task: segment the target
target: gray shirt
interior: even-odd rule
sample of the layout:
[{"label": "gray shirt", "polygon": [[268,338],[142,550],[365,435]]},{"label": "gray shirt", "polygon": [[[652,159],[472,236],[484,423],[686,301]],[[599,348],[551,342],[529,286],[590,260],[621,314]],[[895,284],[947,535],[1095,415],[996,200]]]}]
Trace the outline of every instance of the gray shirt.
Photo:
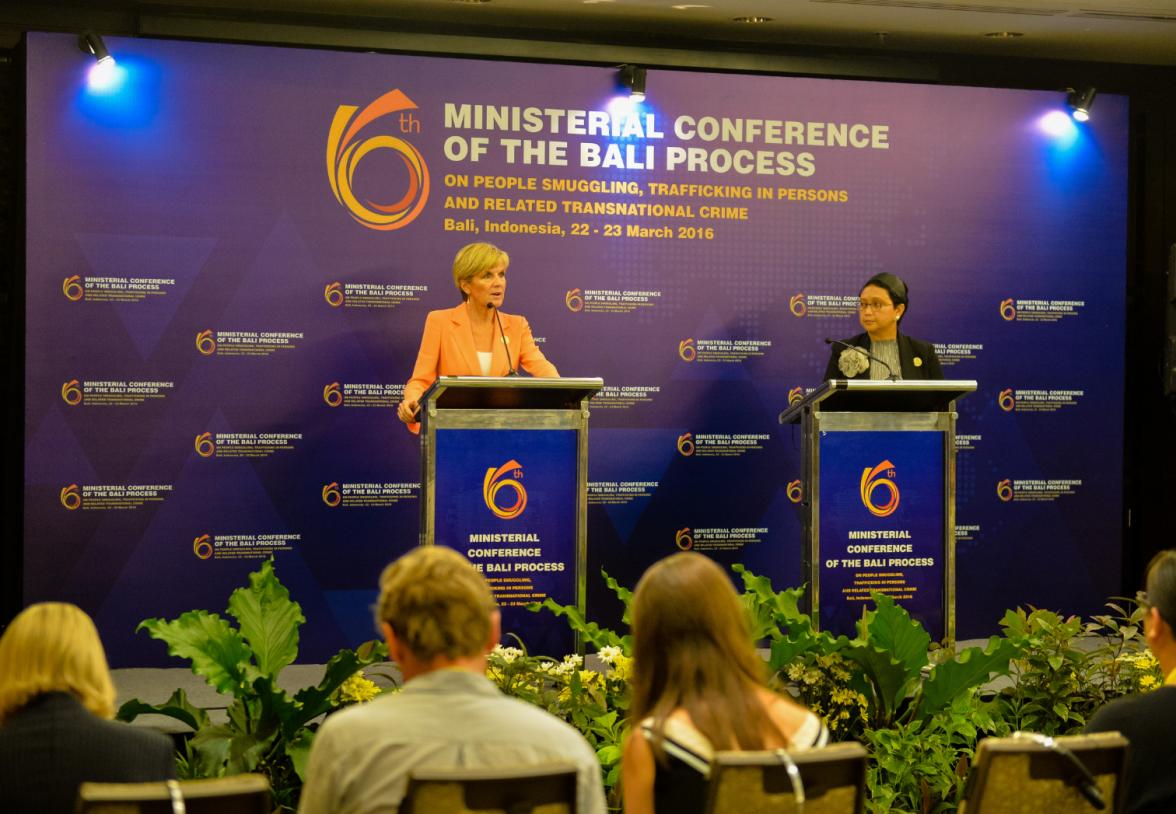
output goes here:
[{"label": "gray shirt", "polygon": [[404,796],[410,772],[430,769],[515,767],[562,761],[578,766],[578,806],[582,814],[603,814],[605,807],[600,765],[593,750],[576,729],[532,704],[504,696],[488,679],[466,670],[438,670],[415,677],[398,693],[340,711],[324,721],[313,742],[298,814],[393,814]]},{"label": "gray shirt", "polygon": [[897,340],[870,340],[870,352],[879,359],[890,365],[890,369],[871,359],[870,366],[870,380],[884,380],[889,379],[892,373],[898,378],[902,378],[900,353]]}]

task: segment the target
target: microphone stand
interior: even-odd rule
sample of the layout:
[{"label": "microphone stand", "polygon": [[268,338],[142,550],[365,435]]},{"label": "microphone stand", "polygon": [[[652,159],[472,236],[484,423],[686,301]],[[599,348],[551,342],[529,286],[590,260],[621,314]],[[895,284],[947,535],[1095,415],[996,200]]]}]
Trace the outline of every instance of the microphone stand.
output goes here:
[{"label": "microphone stand", "polygon": [[877,362],[885,367],[890,373],[888,380],[897,382],[900,378],[889,364],[880,358],[871,353],[863,347],[854,345],[840,340],[829,338],[825,338],[824,343],[832,345],[839,345],[856,351],[861,353],[870,359]]},{"label": "microphone stand", "polygon": [[499,312],[492,303],[487,303],[487,308],[493,311],[499,328],[500,334],[507,358],[509,372],[507,376],[512,377],[519,375],[518,371],[512,365],[510,359],[510,353],[508,341],[504,331]]}]

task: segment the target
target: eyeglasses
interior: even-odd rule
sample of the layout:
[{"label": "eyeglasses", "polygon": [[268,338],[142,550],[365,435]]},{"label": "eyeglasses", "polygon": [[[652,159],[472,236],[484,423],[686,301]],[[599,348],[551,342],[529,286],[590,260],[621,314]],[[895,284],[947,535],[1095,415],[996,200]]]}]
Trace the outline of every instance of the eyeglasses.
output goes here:
[{"label": "eyeglasses", "polygon": [[863,300],[859,302],[859,311],[879,311],[889,307],[893,307],[892,303],[879,300],[875,300],[869,301]]}]

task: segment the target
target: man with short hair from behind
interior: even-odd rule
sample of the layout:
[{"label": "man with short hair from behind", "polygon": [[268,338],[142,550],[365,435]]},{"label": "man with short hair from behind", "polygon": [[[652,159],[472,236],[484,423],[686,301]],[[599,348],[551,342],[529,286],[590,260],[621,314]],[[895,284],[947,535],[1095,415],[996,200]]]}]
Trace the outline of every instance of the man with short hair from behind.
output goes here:
[{"label": "man with short hair from behind", "polygon": [[408,776],[415,771],[462,768],[478,769],[511,768],[559,762],[575,764],[578,772],[578,805],[580,814],[603,814],[605,807],[600,766],[591,747],[575,729],[535,705],[504,696],[485,676],[487,654],[500,640],[500,616],[483,576],[458,552],[442,546],[421,546],[395,561],[381,574],[377,621],[406,682],[403,691],[339,711],[327,719],[314,738],[299,810],[301,814],[394,814],[405,794]]},{"label": "man with short hair from behind", "polygon": [[1176,550],[1164,550],[1154,557],[1147,570],[1144,627],[1146,640],[1166,676],[1165,686],[1145,694],[1118,699],[1099,709],[1086,727],[1086,732],[1119,731],[1131,744],[1126,777],[1126,814],[1168,814],[1176,810],[1176,742],[1172,733],[1176,730],[1176,576]]}]

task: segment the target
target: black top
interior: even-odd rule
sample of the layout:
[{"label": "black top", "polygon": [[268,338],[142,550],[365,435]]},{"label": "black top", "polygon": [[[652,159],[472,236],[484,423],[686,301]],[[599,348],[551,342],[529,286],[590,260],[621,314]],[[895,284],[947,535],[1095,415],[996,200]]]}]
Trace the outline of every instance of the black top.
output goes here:
[{"label": "black top", "polygon": [[81,782],[138,782],[159,781],[175,778],[175,760],[171,739],[161,733],[99,718],[86,710],[77,698],[67,693],[50,693],[38,697],[8,718],[0,727],[0,812],[7,814],[71,814],[75,811],[78,788]]},{"label": "black top", "polygon": [[[702,734],[682,721],[671,718],[666,721],[662,744],[666,762],[655,761],[654,807],[657,814],[704,814],[708,803],[710,766],[714,753],[712,745]],[[794,735],[789,750],[802,750],[822,747],[828,744],[829,733],[823,722],[810,713],[805,723]],[[646,719],[639,728],[647,740],[653,740],[653,719]]]},{"label": "black top", "polygon": [[[945,378],[938,359],[932,344],[899,333],[897,339],[901,368],[899,372],[903,380],[941,380]],[[841,353],[847,349],[841,344],[831,344],[831,356],[825,372],[825,379],[869,378],[870,372],[868,368],[857,376],[849,377],[838,368],[838,361]],[[847,344],[871,350],[871,341],[868,333],[862,333],[843,341]]]},{"label": "black top", "polygon": [[1087,725],[1085,732],[1119,731],[1130,743],[1126,774],[1126,814],[1170,814],[1176,810],[1176,696],[1176,687],[1167,686],[1145,694],[1118,699],[1099,709]]}]

